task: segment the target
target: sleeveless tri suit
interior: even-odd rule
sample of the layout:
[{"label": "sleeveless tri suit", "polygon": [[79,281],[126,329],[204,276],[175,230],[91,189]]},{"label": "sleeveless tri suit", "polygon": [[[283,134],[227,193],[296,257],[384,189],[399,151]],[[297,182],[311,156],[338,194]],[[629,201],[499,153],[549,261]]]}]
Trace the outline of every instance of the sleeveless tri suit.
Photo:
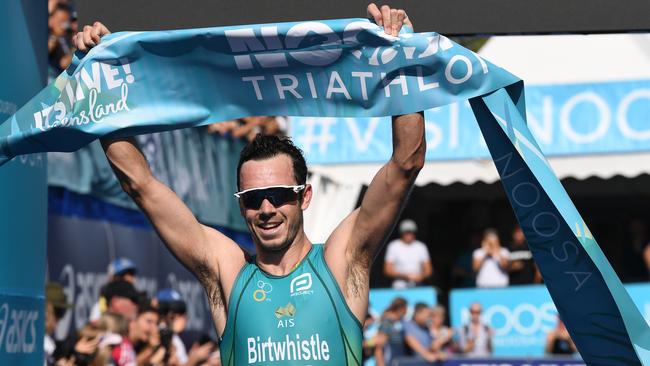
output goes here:
[{"label": "sleeveless tri suit", "polygon": [[260,365],[300,365],[305,366],[332,365],[339,366],[350,365],[361,366],[362,327],[347,305],[341,291],[324,259],[323,246],[314,244],[308,254],[292,272],[284,276],[274,276],[264,272],[252,261],[246,264],[239,273],[229,299],[227,322],[221,342],[221,358],[223,366]]}]

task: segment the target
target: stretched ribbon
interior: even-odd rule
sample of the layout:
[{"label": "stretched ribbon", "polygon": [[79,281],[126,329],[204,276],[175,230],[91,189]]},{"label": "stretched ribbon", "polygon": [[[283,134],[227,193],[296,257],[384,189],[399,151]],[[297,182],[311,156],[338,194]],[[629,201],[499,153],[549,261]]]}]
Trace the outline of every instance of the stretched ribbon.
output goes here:
[{"label": "stretched ribbon", "polygon": [[433,108],[461,100],[469,99],[517,217],[522,226],[550,293],[583,358],[589,365],[650,365],[650,329],[633,303],[550,168],[525,123],[524,90],[521,80],[437,33],[403,33],[398,37],[387,36],[377,25],[361,19],[351,19],[155,32],[121,32],[107,36],[83,58],[75,58],[71,67],[0,126],[0,163],[17,155],[43,151],[72,151],[99,137],[107,135],[122,136],[180,128],[253,115],[284,115],[350,117],[395,115]]}]

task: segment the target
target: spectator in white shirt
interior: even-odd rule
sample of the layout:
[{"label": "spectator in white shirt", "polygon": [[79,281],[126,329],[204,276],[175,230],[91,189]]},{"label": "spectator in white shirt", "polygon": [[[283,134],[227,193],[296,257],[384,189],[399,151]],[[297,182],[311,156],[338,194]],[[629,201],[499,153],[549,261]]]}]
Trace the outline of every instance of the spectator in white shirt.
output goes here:
[{"label": "spectator in white shirt", "polygon": [[478,288],[505,287],[509,285],[509,277],[508,273],[509,259],[509,251],[501,246],[499,236],[495,229],[487,229],[484,233],[480,249],[476,249],[473,253],[473,268],[477,275],[476,280],[476,284]]},{"label": "spectator in white shirt", "polygon": [[392,241],[388,244],[384,265],[384,271],[385,275],[393,280],[392,288],[404,288],[413,287],[418,285],[431,276],[433,271],[428,249],[426,245],[416,239],[417,226],[413,220],[408,219],[402,221],[399,226],[400,238]]}]

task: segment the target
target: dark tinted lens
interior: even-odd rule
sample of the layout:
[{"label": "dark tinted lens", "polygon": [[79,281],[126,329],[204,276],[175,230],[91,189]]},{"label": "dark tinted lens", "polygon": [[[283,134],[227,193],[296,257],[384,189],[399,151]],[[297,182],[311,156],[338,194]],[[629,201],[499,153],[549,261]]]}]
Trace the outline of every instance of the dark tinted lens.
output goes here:
[{"label": "dark tinted lens", "polygon": [[297,200],[297,193],[291,188],[270,188],[267,197],[272,204],[277,207],[289,202]]},{"label": "dark tinted lens", "polygon": [[260,207],[262,202],[264,198],[264,190],[255,190],[244,193],[241,197],[244,207],[252,209],[256,209]]},{"label": "dark tinted lens", "polygon": [[251,209],[258,209],[265,198],[267,199],[276,207],[280,206],[288,202],[295,201],[298,195],[292,188],[277,187],[271,188],[250,191],[242,194],[241,198],[245,207]]}]

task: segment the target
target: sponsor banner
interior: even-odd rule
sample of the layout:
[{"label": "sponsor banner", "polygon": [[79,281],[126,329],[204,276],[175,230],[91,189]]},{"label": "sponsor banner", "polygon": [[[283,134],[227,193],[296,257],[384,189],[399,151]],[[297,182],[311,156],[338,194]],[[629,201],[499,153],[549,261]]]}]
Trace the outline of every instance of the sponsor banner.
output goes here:
[{"label": "sponsor banner", "polygon": [[[468,289],[452,290],[450,297],[450,320],[453,327],[458,328],[468,323],[470,318],[469,307],[474,301],[481,304],[483,309],[482,320],[493,328],[494,332],[493,346],[495,356],[543,356],[545,342],[547,334],[557,326],[557,309],[546,287],[541,285],[532,286],[516,286],[500,289]],[[636,305],[644,315],[646,320],[650,322],[650,284],[630,284],[625,287]]]},{"label": "sponsor banner", "polygon": [[[650,151],[650,80],[629,81],[563,85],[526,86],[526,96],[528,125],[544,154],[550,156],[621,153]],[[388,160],[392,152],[390,117],[358,118],[339,118],[291,117],[291,134],[296,142],[303,150],[309,163],[320,164],[376,163]],[[468,102],[464,101],[426,111],[427,161],[485,159],[491,157]]]},{"label": "sponsor banner", "polygon": [[338,117],[395,115],[423,110],[478,96],[519,81],[519,79],[437,33],[411,33],[406,27],[399,37],[389,36],[378,26],[365,19],[347,19],[150,32],[118,32],[107,36],[81,59],[75,56],[71,66],[15,114],[0,125],[0,162],[22,154],[44,151],[73,151],[104,135],[121,136],[175,129],[249,116],[270,115],[293,115]]},{"label": "sponsor banner", "polygon": [[[556,359],[552,358],[548,359],[537,359],[492,358],[488,359],[451,359],[443,362],[433,363],[437,366],[586,366],[586,363],[578,359]],[[431,364],[421,360],[409,359],[399,359],[395,365],[396,366],[426,366]]]},{"label": "sponsor banner", "polygon": [[[47,206],[46,183],[46,154],[34,154],[21,156],[0,169],[0,365],[43,365],[45,255]],[[0,2],[0,43],[4,53],[0,60],[0,120],[7,119],[45,85],[47,54],[47,11],[45,3],[36,1],[5,0]]]},{"label": "sponsor banner", "polygon": [[44,299],[40,297],[1,293],[0,298],[0,365],[38,365],[43,363],[43,344],[45,320],[44,316]]}]

